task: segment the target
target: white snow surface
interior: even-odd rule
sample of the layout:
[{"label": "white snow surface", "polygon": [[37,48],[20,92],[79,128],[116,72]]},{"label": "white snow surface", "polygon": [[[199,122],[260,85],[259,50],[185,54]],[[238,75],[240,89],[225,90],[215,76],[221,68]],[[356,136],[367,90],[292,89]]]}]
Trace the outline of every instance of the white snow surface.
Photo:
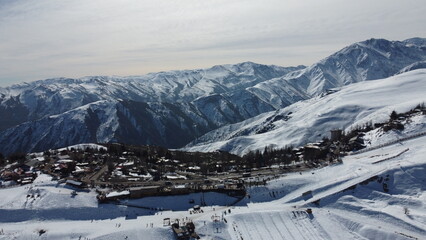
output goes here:
[{"label": "white snow surface", "polygon": [[404,126],[404,130],[391,130],[388,132],[384,132],[382,128],[378,128],[371,131],[367,133],[364,137],[364,143],[367,148],[380,146],[386,144],[390,142],[397,141],[402,138],[406,136],[412,136],[421,133],[426,132],[426,116],[420,113],[410,118],[403,121]]},{"label": "white snow surface", "polygon": [[[274,239],[423,239],[426,234],[426,198],[425,189],[426,175],[425,147],[426,135],[386,147],[343,158],[343,163],[306,172],[286,174],[268,182],[266,186],[248,187],[248,196],[231,208],[226,206],[233,199],[220,194],[209,194],[204,196],[210,206],[202,207],[203,213],[190,214],[188,200],[194,198],[197,205],[201,195],[188,195],[165,197],[160,197],[123,201],[121,205],[104,204],[100,205],[95,201],[95,192],[80,192],[75,196],[71,195],[72,190],[51,180],[47,175],[40,175],[32,185],[5,188],[0,190],[0,239],[170,239],[174,239],[170,226],[163,226],[163,218],[186,220],[190,219],[195,223],[196,231],[203,239],[244,240]],[[314,213],[310,216],[305,211],[308,206]],[[301,195],[308,191],[313,192],[308,197]],[[173,206],[173,211],[163,209],[168,206]],[[226,221],[211,221],[223,217]],[[43,235],[38,236],[41,229],[46,231]],[[389,191],[384,191],[384,183]],[[387,133],[380,137],[387,138]]]},{"label": "white snow surface", "polygon": [[278,148],[288,145],[299,146],[309,142],[319,141],[325,136],[329,137],[329,130],[339,128],[347,131],[354,127],[362,125],[369,122],[378,123],[386,121],[392,111],[403,112],[413,108],[420,103],[426,102],[426,69],[419,69],[384,79],[357,83],[338,89],[333,93],[298,102],[280,110],[263,114],[236,124],[229,125],[210,132],[189,144],[184,150],[208,152],[218,150],[223,150],[242,155],[251,150],[264,149],[266,145]]},{"label": "white snow surface", "polygon": [[90,143],[81,143],[83,144],[72,145],[65,148],[61,148],[56,150],[59,151],[68,150],[72,149],[81,150],[86,150],[87,148],[92,149],[98,150],[98,151],[102,149],[105,150],[107,150],[108,149],[104,146],[98,144]]},{"label": "white snow surface", "polygon": [[[371,39],[350,45],[310,66],[284,67],[257,64],[250,62],[231,65],[219,65],[206,69],[161,72],[138,76],[119,77],[115,76],[95,76],[76,79],[63,78],[51,79],[14,85],[6,88],[0,88],[0,113],[3,117],[0,128],[0,150],[5,156],[14,152],[34,152],[86,142],[116,142],[159,145],[169,148],[180,148],[197,138],[214,129],[251,118],[263,113],[283,108],[299,101],[321,95],[328,90],[360,82],[379,79],[392,76],[401,71],[407,71],[423,67],[426,60],[425,38],[415,38],[402,41],[390,41],[383,39]],[[236,135],[245,135],[243,131]],[[250,139],[243,139],[250,144]],[[173,134],[168,129],[174,129]]]},{"label": "white snow surface", "polygon": [[[246,62],[233,65],[220,65],[207,69],[188,70],[154,73],[141,76],[117,77],[106,77],[96,76],[77,79],[59,78],[20,84],[0,89],[0,113],[4,118],[0,127],[0,151],[5,155],[18,151],[27,152],[41,151],[86,142],[116,142],[158,145],[175,148],[183,146],[198,136],[219,126],[240,121],[274,109],[271,105],[260,100],[254,95],[246,94],[246,88],[304,67],[277,67]],[[169,128],[176,128],[175,136],[169,132]]]}]

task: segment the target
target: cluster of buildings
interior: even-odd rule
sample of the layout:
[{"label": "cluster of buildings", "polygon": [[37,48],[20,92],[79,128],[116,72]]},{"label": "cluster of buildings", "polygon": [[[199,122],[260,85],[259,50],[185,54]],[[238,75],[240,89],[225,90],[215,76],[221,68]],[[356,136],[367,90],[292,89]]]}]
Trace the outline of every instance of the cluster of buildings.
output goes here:
[{"label": "cluster of buildings", "polygon": [[0,187],[4,187],[11,186],[19,184],[23,185],[32,183],[37,177],[37,174],[34,167],[26,164],[22,164],[17,163],[13,164],[9,164],[4,167],[4,168],[0,170]]},{"label": "cluster of buildings", "polygon": [[97,189],[98,195],[97,197],[100,202],[106,202],[129,198],[138,198],[154,196],[158,196],[181,195],[199,192],[218,192],[227,194],[234,197],[245,196],[246,193],[244,185],[241,180],[228,180],[224,181],[222,180],[213,182],[208,180],[198,180],[196,181],[187,181],[183,182],[167,181],[149,182],[150,185],[138,186],[131,186],[116,188],[111,188]]},{"label": "cluster of buildings", "polygon": [[178,240],[184,240],[201,239],[195,231],[195,226],[193,222],[188,222],[184,224],[179,224],[179,222],[177,222],[172,224],[172,229],[175,235]]}]

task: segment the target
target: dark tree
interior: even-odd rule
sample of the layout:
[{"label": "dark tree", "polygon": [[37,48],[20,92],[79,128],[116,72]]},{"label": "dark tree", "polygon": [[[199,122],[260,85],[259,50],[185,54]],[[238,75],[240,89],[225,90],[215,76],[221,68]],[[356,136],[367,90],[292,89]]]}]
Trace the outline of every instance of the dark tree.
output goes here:
[{"label": "dark tree", "polygon": [[26,160],[26,154],[24,153],[17,152],[15,153],[11,153],[13,154],[9,155],[9,159],[13,162],[17,162],[21,164],[23,164]]},{"label": "dark tree", "polygon": [[398,117],[398,113],[397,115],[396,111],[392,111],[392,113],[390,115],[390,120],[396,120]]},{"label": "dark tree", "polygon": [[4,156],[1,152],[0,155],[0,166],[3,166],[6,162],[4,158]]}]

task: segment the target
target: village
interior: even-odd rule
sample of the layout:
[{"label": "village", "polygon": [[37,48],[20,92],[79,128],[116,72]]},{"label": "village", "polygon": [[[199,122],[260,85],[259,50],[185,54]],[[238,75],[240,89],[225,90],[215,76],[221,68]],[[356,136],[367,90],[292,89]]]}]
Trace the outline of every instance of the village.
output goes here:
[{"label": "village", "polygon": [[[30,184],[35,180],[40,173],[49,175],[59,183],[63,183],[75,190],[71,192],[72,197],[83,191],[96,190],[98,203],[115,203],[124,204],[119,200],[164,196],[183,195],[212,192],[225,194],[236,199],[230,206],[249,196],[246,189],[252,186],[266,185],[270,181],[291,172],[301,173],[308,170],[341,163],[341,156],[363,151],[365,144],[363,138],[364,132],[373,129],[379,129],[386,131],[404,128],[403,124],[413,116],[424,113],[423,105],[404,114],[392,113],[388,123],[368,124],[346,133],[339,129],[331,130],[329,139],[325,137],[321,142],[307,144],[301,148],[266,149],[262,152],[252,152],[242,157],[225,152],[199,153],[173,151],[153,146],[134,146],[119,144],[81,144],[60,149],[28,154],[14,154],[2,159],[3,165],[0,170],[0,188],[12,188],[16,186]],[[164,218],[164,226],[170,226],[178,239],[197,239],[198,236],[191,221]],[[207,204],[201,198],[201,201],[190,199],[188,204],[193,206],[189,210],[190,215],[200,213]],[[309,198],[313,195],[309,191],[302,194],[302,198]],[[227,221],[221,216],[214,217],[213,221]],[[313,214],[309,208],[306,214]],[[153,209],[162,211],[167,209]]]},{"label": "village", "polygon": [[17,184],[22,185],[31,183],[37,176],[38,171],[51,175],[53,179],[67,184],[79,189],[95,189],[99,194],[97,199],[101,202],[112,201],[123,198],[140,198],[150,196],[162,196],[214,191],[228,194],[232,196],[245,196],[245,186],[264,184],[269,180],[289,172],[299,172],[332,164],[338,164],[343,155],[366,148],[363,138],[365,132],[379,128],[385,131],[404,128],[403,122],[409,121],[412,116],[425,113],[425,106],[420,104],[415,108],[405,113],[398,114],[392,111],[388,122],[383,123],[367,124],[358,127],[346,133],[339,129],[331,130],[329,138],[323,138],[320,142],[307,144],[298,148],[289,147],[282,149],[267,148],[263,151],[250,152],[242,157],[221,151],[207,153],[174,151],[156,146],[136,146],[113,143],[109,144],[81,144],[60,149],[28,154],[20,153],[12,154],[6,158],[0,154],[0,187],[9,187]]}]

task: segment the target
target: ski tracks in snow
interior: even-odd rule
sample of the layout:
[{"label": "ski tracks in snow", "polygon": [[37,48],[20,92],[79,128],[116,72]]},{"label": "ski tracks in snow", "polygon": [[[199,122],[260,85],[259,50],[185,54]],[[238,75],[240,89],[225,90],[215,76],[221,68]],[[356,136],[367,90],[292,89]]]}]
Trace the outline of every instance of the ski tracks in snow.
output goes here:
[{"label": "ski tracks in snow", "polygon": [[232,227],[235,232],[233,236],[236,236],[238,240],[242,240],[283,239],[302,239],[307,240],[330,239],[330,237],[320,225],[315,218],[309,215],[304,211],[276,211],[255,213],[238,217],[237,215],[232,224]]}]

